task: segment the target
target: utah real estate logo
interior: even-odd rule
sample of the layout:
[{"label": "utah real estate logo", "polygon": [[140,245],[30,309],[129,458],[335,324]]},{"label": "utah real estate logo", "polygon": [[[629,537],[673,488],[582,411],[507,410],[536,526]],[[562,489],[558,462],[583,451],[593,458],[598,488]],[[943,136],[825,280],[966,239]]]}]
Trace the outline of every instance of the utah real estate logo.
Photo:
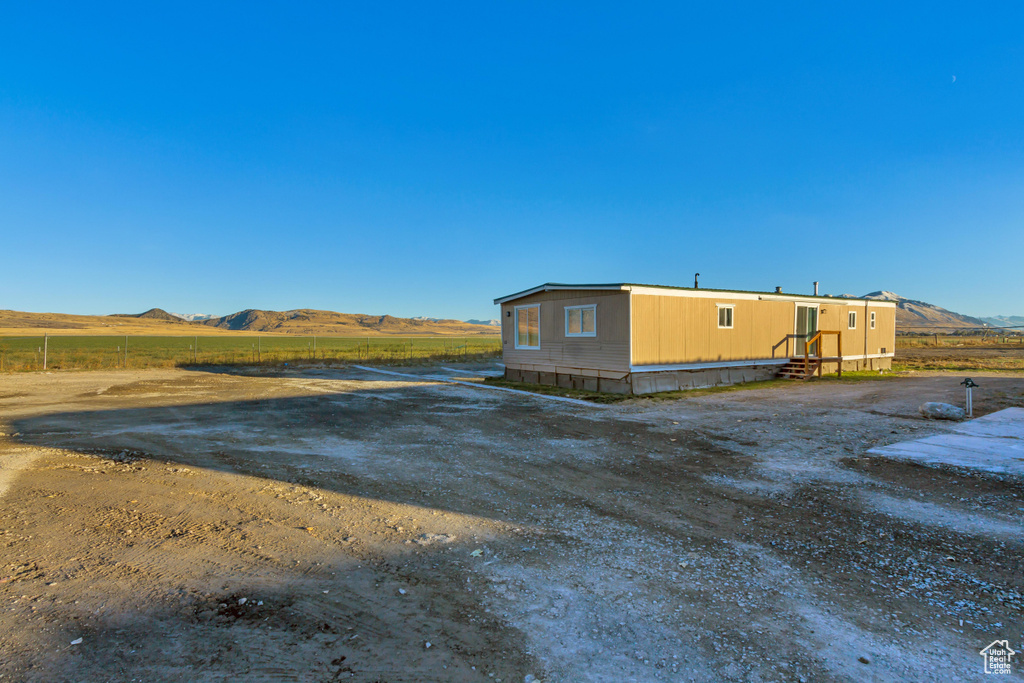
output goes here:
[{"label": "utah real estate logo", "polygon": [[996,640],[980,651],[981,656],[984,658],[984,674],[998,674],[1008,675],[1012,673],[1012,669],[1011,658],[1017,653],[1009,647],[1008,640]]}]

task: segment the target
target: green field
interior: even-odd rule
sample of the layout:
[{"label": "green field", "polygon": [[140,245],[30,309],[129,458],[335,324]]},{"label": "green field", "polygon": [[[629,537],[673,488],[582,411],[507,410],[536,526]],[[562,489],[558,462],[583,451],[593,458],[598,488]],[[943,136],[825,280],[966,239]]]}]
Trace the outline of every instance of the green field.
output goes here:
[{"label": "green field", "polygon": [[[50,336],[46,342],[46,369],[55,370],[172,367],[194,365],[281,365],[285,363],[340,362],[384,363],[489,359],[501,357],[501,343],[498,337],[416,337],[412,338],[360,337],[223,336],[206,337],[152,336],[101,336]],[[43,369],[44,337],[0,337],[0,372],[38,371]]]}]

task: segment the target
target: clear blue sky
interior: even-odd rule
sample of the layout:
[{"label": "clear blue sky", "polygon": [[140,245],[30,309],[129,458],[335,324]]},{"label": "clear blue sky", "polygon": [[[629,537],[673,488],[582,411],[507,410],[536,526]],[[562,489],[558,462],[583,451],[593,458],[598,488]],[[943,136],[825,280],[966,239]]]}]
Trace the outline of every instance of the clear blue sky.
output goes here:
[{"label": "clear blue sky", "polygon": [[863,293],[884,288],[970,314],[1024,314],[1024,8],[1023,4],[855,3],[844,9],[832,3],[662,4],[444,3],[20,3],[0,4],[0,308],[85,313],[137,312],[156,305],[177,312],[229,313],[242,308],[317,308],[404,316],[495,317],[491,298],[547,281],[689,284],[698,270],[706,287],[808,292],[816,279],[826,293]]}]

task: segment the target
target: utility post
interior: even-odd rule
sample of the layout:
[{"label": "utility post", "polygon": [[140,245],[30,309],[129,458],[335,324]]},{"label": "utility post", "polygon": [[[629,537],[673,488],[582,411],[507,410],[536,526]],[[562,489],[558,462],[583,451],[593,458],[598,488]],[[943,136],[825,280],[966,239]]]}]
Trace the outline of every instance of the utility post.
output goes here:
[{"label": "utility post", "polygon": [[965,405],[967,416],[973,418],[972,388],[979,386],[971,378],[967,378],[960,384],[966,387],[966,403]]}]

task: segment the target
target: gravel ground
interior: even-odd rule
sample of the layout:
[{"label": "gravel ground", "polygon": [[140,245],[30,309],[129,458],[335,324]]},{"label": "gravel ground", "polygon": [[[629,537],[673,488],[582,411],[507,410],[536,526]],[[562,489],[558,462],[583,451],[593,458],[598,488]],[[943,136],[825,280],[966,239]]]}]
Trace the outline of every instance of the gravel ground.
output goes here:
[{"label": "gravel ground", "polygon": [[[801,383],[664,401],[640,399],[608,407],[568,404],[544,398],[348,369],[314,369],[269,375],[171,370],[4,376],[0,394],[0,669],[3,681],[222,680],[277,681],[934,681],[983,679],[980,649],[997,638],[1022,646],[1024,481],[896,462],[866,455],[869,447],[943,432],[949,425],[921,419],[915,410],[924,400],[958,401],[960,375],[894,378],[880,381]],[[1024,403],[1024,378],[988,376],[975,397],[976,415]],[[476,366],[454,368],[477,380]]]}]

